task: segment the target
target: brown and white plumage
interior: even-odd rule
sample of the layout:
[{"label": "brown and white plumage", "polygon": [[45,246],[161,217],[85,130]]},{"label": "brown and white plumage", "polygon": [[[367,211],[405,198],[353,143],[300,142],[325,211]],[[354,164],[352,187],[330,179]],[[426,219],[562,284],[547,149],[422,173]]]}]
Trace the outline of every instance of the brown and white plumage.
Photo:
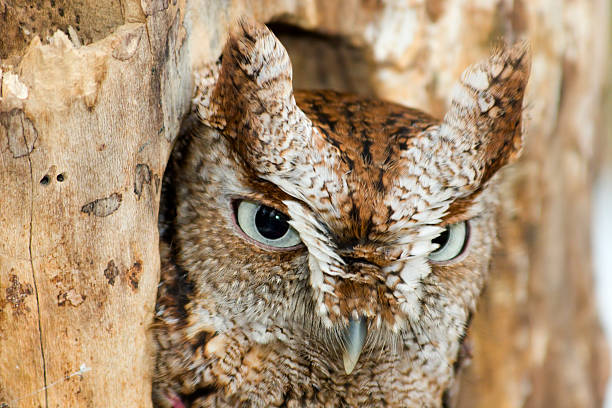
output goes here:
[{"label": "brown and white plumage", "polygon": [[[266,27],[243,19],[227,42],[219,72],[199,80],[199,93],[194,100],[200,121],[178,145],[165,180],[166,211],[163,216],[163,273],[154,332],[158,351],[154,392],[158,406],[277,406],[300,407],[347,406],[438,406],[455,373],[453,369],[468,322],[486,278],[495,235],[495,173],[520,153],[522,101],[529,71],[529,56],[524,44],[496,52],[491,58],[466,70],[453,93],[452,104],[442,122],[416,110],[386,102],[328,91],[293,92],[290,59],[281,44]],[[286,214],[301,243],[288,248],[273,248],[255,241],[242,231],[237,212],[242,201],[264,205]],[[441,252],[440,234],[457,224],[465,227],[460,255],[441,261],[431,255]]]}]

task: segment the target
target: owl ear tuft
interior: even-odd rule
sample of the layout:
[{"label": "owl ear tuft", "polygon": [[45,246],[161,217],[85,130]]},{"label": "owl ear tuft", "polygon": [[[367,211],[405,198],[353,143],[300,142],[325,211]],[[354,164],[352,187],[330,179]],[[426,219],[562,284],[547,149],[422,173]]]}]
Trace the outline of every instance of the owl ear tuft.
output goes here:
[{"label": "owl ear tuft", "polygon": [[236,124],[247,121],[253,116],[267,113],[271,115],[279,113],[283,107],[293,103],[292,69],[288,54],[280,42],[266,26],[244,17],[239,19],[231,33],[223,51],[220,70],[216,84],[206,89],[199,88],[200,93],[209,95],[204,95],[196,101],[199,116],[204,123],[215,128],[224,129],[231,123]]},{"label": "owl ear tuft", "polygon": [[529,45],[524,41],[511,47],[499,49],[488,59],[472,66],[464,71],[452,94],[451,106],[445,115],[439,130],[440,141],[449,147],[453,161],[461,163],[468,173],[467,184],[462,186],[471,189],[477,188],[484,183],[498,170],[504,165],[513,161],[519,156],[522,148],[522,127],[523,99],[529,76],[531,59]]}]

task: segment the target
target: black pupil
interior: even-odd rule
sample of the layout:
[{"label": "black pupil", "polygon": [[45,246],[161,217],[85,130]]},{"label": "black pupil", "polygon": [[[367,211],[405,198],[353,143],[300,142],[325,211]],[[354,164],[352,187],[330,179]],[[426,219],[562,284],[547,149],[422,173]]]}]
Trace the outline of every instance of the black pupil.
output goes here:
[{"label": "black pupil", "polygon": [[288,217],[282,213],[270,207],[261,205],[258,210],[255,217],[255,224],[258,231],[262,236],[268,239],[273,240],[281,238],[286,234],[290,227],[288,223]]},{"label": "black pupil", "polygon": [[441,249],[447,244],[449,237],[449,229],[447,226],[445,229],[439,236],[432,240],[433,243],[439,244],[437,251]]}]

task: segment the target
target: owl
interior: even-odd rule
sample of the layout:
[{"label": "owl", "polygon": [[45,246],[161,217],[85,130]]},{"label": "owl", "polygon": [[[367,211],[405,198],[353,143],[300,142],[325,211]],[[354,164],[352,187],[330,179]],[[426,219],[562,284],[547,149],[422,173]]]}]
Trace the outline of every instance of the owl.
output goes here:
[{"label": "owl", "polygon": [[498,50],[487,60],[467,69],[453,90],[450,107],[441,121],[420,111],[389,102],[330,91],[293,91],[291,65],[287,52],[266,26],[244,19],[236,24],[223,51],[220,66],[198,80],[198,93],[194,100],[197,116],[176,146],[164,183],[164,208],[161,218],[162,272],[153,331],[156,355],[153,397],[158,407],[441,407],[456,375],[467,327],[486,279],[496,237],[495,224],[497,171],[518,157],[522,143],[522,102],[531,62],[526,44]]}]

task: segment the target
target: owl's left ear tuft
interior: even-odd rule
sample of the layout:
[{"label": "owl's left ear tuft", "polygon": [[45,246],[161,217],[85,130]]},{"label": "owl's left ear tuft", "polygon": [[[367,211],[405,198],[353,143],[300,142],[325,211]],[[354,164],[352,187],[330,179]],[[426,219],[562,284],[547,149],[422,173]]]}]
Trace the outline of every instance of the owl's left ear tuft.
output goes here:
[{"label": "owl's left ear tuft", "polygon": [[529,45],[524,41],[509,48],[503,48],[496,51],[486,60],[470,67],[464,71],[452,94],[451,106],[444,118],[439,130],[440,141],[444,144],[448,145],[455,162],[463,162],[465,168],[470,167],[475,171],[467,187],[472,189],[481,185],[503,166],[515,160],[521,153],[523,128],[522,121],[524,95],[529,76],[531,61]]},{"label": "owl's left ear tuft", "polygon": [[223,129],[231,123],[248,121],[251,116],[265,113],[276,114],[286,105],[291,104],[293,95],[292,82],[292,69],[288,54],[280,42],[266,26],[242,16],[235,24],[223,51],[221,66],[215,86],[201,91],[211,94],[198,99],[198,115],[204,123],[215,128]]}]

